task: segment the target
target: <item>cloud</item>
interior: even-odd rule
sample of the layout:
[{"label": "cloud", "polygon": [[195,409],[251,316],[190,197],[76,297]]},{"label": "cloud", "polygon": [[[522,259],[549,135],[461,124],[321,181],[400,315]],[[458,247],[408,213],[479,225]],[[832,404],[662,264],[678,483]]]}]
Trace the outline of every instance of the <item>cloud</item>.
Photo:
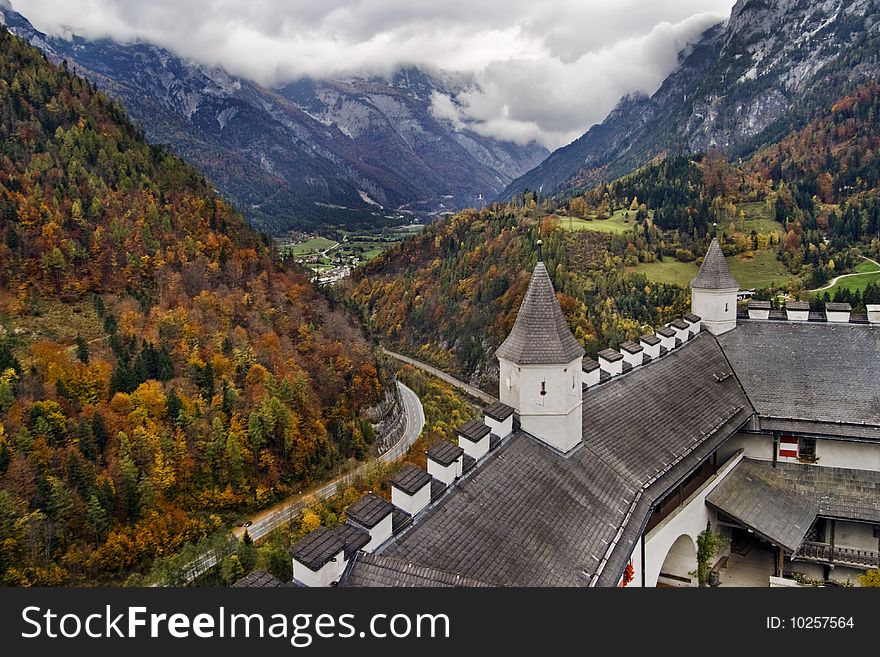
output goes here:
[{"label": "cloud", "polygon": [[603,118],[623,94],[639,91],[651,94],[676,65],[678,52],[712,24],[727,16],[734,0],[669,0],[660,4],[649,0],[484,0],[476,3],[471,0],[321,0],[150,0],[13,0],[12,4],[40,30],[59,36],[80,35],[90,39],[111,38],[121,42],[144,41],[165,47],[181,56],[271,86],[303,77],[323,78],[356,75],[387,75],[407,65],[471,74],[478,85],[447,98],[434,98],[434,111],[460,128],[467,125],[482,134],[524,142],[534,138],[551,149],[569,141]]}]

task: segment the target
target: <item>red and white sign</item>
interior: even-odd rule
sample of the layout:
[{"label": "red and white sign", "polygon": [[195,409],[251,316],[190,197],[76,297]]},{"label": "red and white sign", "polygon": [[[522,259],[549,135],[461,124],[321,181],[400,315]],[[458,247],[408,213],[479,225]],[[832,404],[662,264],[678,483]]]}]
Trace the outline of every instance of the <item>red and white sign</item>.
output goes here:
[{"label": "red and white sign", "polygon": [[787,458],[798,459],[798,438],[793,436],[781,436],[779,442],[779,452],[778,454],[779,458]]}]

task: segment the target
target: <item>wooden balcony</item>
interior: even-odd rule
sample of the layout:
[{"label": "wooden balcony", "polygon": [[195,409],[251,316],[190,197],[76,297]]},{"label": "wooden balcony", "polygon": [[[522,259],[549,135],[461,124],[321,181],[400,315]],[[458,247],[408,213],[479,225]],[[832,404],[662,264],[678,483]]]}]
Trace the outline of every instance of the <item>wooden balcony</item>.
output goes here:
[{"label": "wooden balcony", "polygon": [[794,559],[824,564],[828,563],[845,566],[868,569],[880,566],[880,552],[872,549],[861,549],[816,542],[804,541]]}]

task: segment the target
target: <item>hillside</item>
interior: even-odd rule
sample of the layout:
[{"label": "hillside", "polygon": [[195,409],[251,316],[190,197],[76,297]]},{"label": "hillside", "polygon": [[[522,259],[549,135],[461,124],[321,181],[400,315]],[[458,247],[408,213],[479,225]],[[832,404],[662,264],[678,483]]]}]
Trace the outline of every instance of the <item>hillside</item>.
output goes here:
[{"label": "hillside", "polygon": [[651,97],[639,96],[624,98],[608,117],[574,142],[554,152],[546,161],[511,183],[499,198],[511,198],[527,189],[546,195],[562,194],[623,176],[659,156],[700,153],[716,147],[728,158],[746,157],[762,146],[772,144],[791,131],[800,129],[838,98],[851,92],[856,86],[880,75],[880,24],[877,0],[836,0],[820,3],[803,0],[738,0],[727,23],[708,30],[694,47],[685,53],[678,69],[671,74]]},{"label": "hillside", "polygon": [[89,83],[64,68],[50,64],[41,53],[0,27],[0,582],[8,586],[117,581],[219,528],[237,509],[263,505],[318,478],[344,458],[365,455],[374,436],[359,413],[377,401],[382,390],[372,350],[351,316],[316,292],[300,270],[277,267],[265,242],[213,191],[201,174],[158,146],[149,146],[121,108]]},{"label": "hillside", "polygon": [[479,195],[491,199],[512,179],[539,163],[548,152],[534,142],[525,146],[487,138],[435,117],[431,111],[432,92],[453,93],[469,86],[470,80],[432,75],[413,69],[401,70],[389,80],[357,78],[323,81],[299,81],[273,90],[219,70],[201,66],[147,43],[120,44],[110,40],[61,39],[41,34],[23,16],[0,5],[0,15],[12,31],[44,51],[54,62],[64,61],[124,105],[131,116],[143,125],[149,142],[173,146],[174,151],[206,173],[214,185],[259,228],[276,234],[328,225],[367,227],[411,220],[412,215],[474,206]]},{"label": "hillside", "polygon": [[816,302],[811,292],[845,271],[864,271],[864,275],[828,292],[830,299],[849,302],[862,313],[866,304],[880,302],[880,289],[861,256],[878,257],[880,248],[880,123],[880,84],[868,83],[833,101],[807,125],[737,164],[729,163],[716,148],[699,157],[676,156],[659,159],[629,175],[560,201],[527,194],[515,205],[496,204],[477,213],[471,210],[428,227],[421,235],[391,249],[353,277],[344,291],[379,337],[391,345],[446,368],[491,389],[496,373],[493,352],[508,333],[534,264],[534,242],[542,236],[548,266],[569,323],[589,354],[637,336],[646,325],[655,326],[688,307],[688,288],[713,233],[718,236],[732,272],[744,289],[754,289],[758,298],[771,299],[777,291]]}]

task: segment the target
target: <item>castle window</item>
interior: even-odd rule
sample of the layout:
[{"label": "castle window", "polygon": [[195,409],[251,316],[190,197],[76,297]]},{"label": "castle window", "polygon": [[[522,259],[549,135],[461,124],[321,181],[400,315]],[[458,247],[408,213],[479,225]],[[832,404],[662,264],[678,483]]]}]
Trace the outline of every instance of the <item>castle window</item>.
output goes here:
[{"label": "castle window", "polygon": [[546,384],[545,380],[541,380],[541,388],[540,393],[542,396],[546,395]]},{"label": "castle window", "polygon": [[816,453],[816,439],[812,438],[800,437],[798,443],[798,459],[805,462],[814,462],[817,460]]}]

